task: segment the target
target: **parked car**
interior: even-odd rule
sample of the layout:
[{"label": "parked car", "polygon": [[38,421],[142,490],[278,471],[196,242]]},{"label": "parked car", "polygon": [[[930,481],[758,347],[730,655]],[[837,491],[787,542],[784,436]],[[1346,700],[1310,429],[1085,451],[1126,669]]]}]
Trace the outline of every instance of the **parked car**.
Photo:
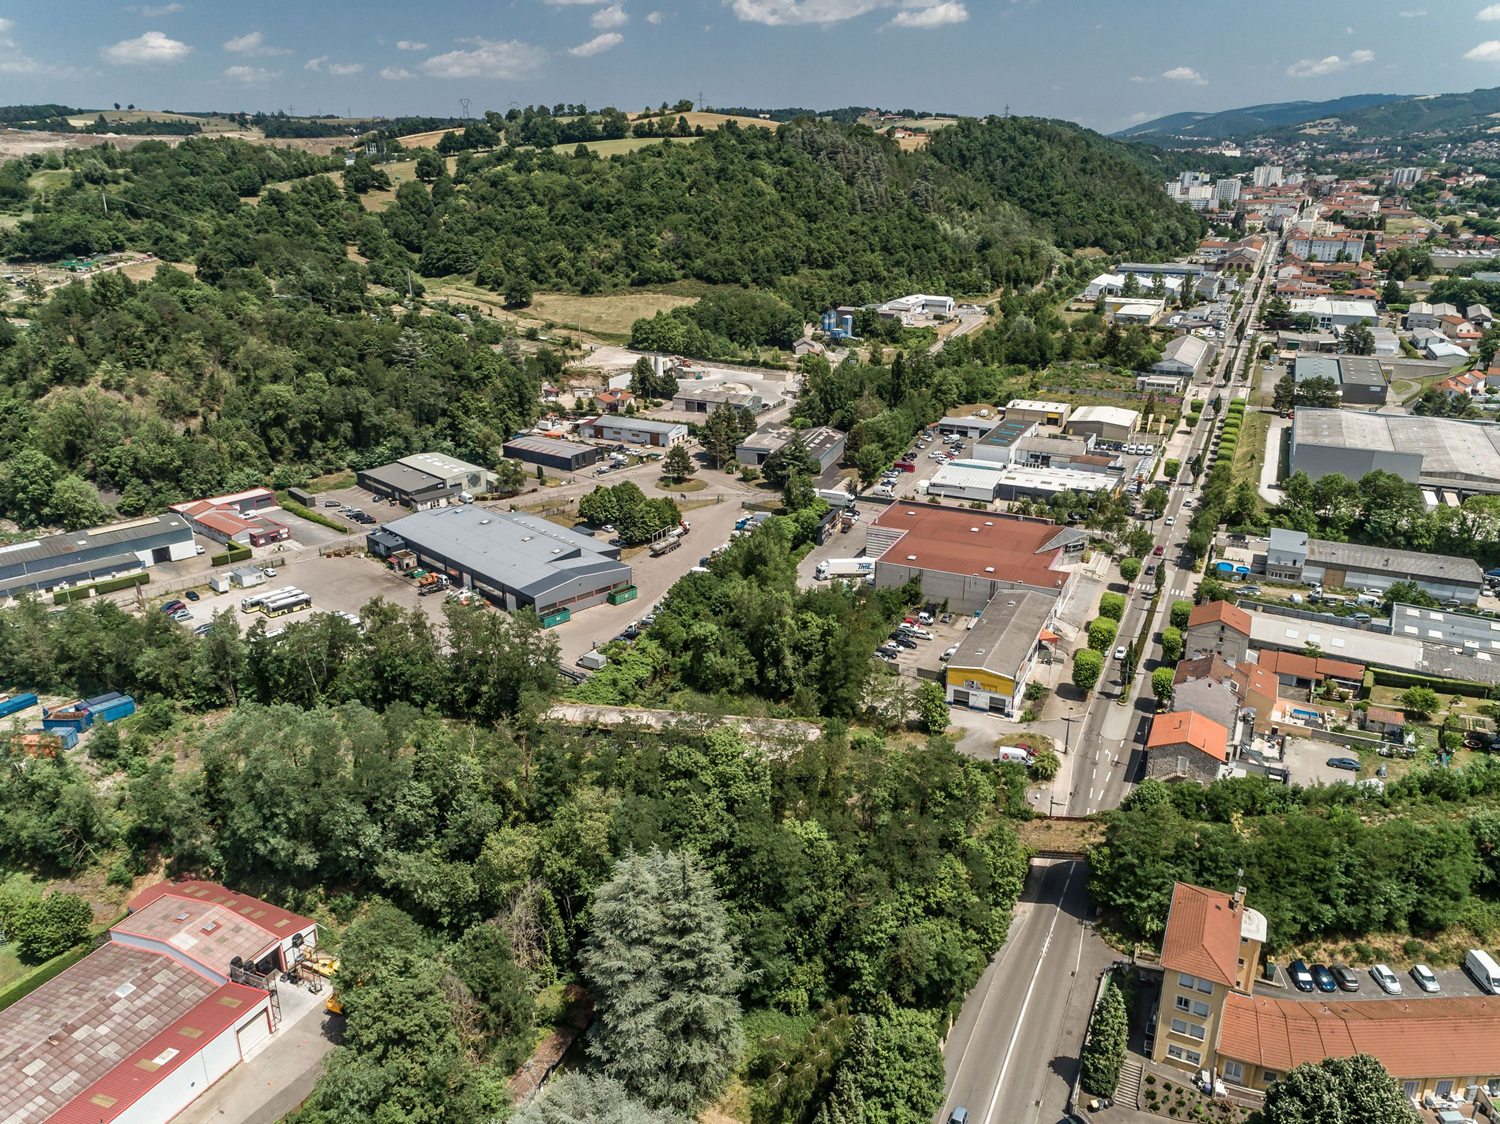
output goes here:
[{"label": "parked car", "polygon": [[887,660],[893,660],[899,657],[899,648],[893,644],[886,644],[876,649],[876,654]]},{"label": "parked car", "polygon": [[1349,992],[1355,992],[1359,990],[1360,984],[1357,975],[1347,966],[1340,964],[1334,964],[1331,969],[1339,989]]},{"label": "parked car", "polygon": [[1439,981],[1430,968],[1423,964],[1416,964],[1410,969],[1409,974],[1416,983],[1420,990],[1427,993],[1438,993],[1441,989]]},{"label": "parked car", "polygon": [[1115,649],[1114,656],[1115,660],[1122,661],[1126,658],[1127,652],[1127,646],[1119,646]]},{"label": "parked car", "polygon": [[196,602],[200,600],[200,596],[195,590],[187,590],[184,595],[188,602]]},{"label": "parked car", "polygon": [[169,615],[175,612],[187,608],[183,601],[174,599],[165,603],[161,606],[161,610]]},{"label": "parked car", "polygon": [[1326,965],[1320,964],[1314,964],[1311,969],[1314,982],[1318,990],[1325,992],[1337,991],[1338,985],[1336,978]]},{"label": "parked car", "polygon": [[268,578],[273,578],[277,577],[277,569],[270,567],[263,568],[264,575]]},{"label": "parked car", "polygon": [[940,662],[946,662],[950,660],[958,649],[959,645],[955,644],[944,650],[945,651],[939,656]]},{"label": "parked car", "polygon": [[185,608],[176,611],[171,614],[172,619],[180,624],[193,619],[192,613]]},{"label": "parked car", "polygon": [[1312,992],[1315,986],[1313,978],[1305,962],[1300,959],[1292,961],[1288,968],[1288,975],[1294,987],[1298,990],[1304,992]]},{"label": "parked car", "polygon": [[891,637],[892,642],[903,647],[914,650],[918,647],[917,643],[905,634],[899,632]]},{"label": "parked car", "polygon": [[1325,762],[1328,767],[1358,772],[1361,766],[1360,762],[1357,758],[1347,757],[1331,757]]},{"label": "parked car", "polygon": [[1258,585],[1251,584],[1241,587],[1240,593],[1249,596],[1257,596],[1262,592]]},{"label": "parked car", "polygon": [[1400,981],[1387,965],[1377,964],[1370,969],[1370,975],[1385,994],[1399,995],[1402,991]]}]

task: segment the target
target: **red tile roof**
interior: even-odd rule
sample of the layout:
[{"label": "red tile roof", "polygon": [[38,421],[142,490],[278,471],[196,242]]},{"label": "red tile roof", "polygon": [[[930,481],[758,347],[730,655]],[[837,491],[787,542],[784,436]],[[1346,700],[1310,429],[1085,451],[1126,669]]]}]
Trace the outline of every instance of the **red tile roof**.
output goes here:
[{"label": "red tile roof", "polygon": [[1233,908],[1231,895],[1180,882],[1174,885],[1160,957],[1163,967],[1232,987],[1236,984],[1242,920],[1242,912]]},{"label": "red tile roof", "polygon": [[1219,1053],[1228,1058],[1260,1065],[1282,1072],[1304,1062],[1359,1053],[1372,1053],[1397,1080],[1450,1075],[1489,1075],[1500,1072],[1500,1001],[1493,997],[1385,999],[1359,1001],[1274,999],[1231,993],[1223,1014]]},{"label": "red tile roof", "polygon": [[992,513],[896,503],[874,520],[872,527],[905,531],[904,535],[882,555],[880,560],[894,565],[1015,582],[1048,589],[1058,588],[1069,575],[1056,568],[1062,549],[1042,550],[1063,529],[1053,523],[1020,519]]},{"label": "red tile roof", "polygon": [[1251,632],[1251,619],[1250,614],[1227,601],[1212,601],[1193,607],[1188,620],[1188,628],[1207,623],[1221,623],[1248,637]]},{"label": "red tile roof", "polygon": [[1329,677],[1348,680],[1362,680],[1366,669],[1362,664],[1320,657],[1315,660],[1302,653],[1263,649],[1258,652],[1260,667],[1271,674],[1286,675],[1318,681]]},{"label": "red tile roof", "polygon": [[215,1037],[249,1015],[254,1006],[267,998],[266,992],[228,982],[140,1047],[121,1058],[109,1072],[91,1084],[47,1120],[47,1124],[109,1124],[169,1075],[195,1057]]},{"label": "red tile roof", "polygon": [[1233,678],[1235,666],[1222,656],[1216,653],[1211,653],[1200,657],[1182,660],[1178,663],[1174,677],[1174,685],[1179,685],[1192,680],[1207,678],[1217,681]]},{"label": "red tile roof", "polygon": [[1264,695],[1274,700],[1279,697],[1279,681],[1270,671],[1254,663],[1246,662],[1238,665],[1234,670],[1234,675],[1241,688],[1242,697],[1252,691]]},{"label": "red tile roof", "polygon": [[1227,760],[1228,730],[1218,722],[1192,711],[1175,711],[1156,715],[1153,720],[1147,743],[1147,749],[1163,746],[1189,745],[1223,762]]}]

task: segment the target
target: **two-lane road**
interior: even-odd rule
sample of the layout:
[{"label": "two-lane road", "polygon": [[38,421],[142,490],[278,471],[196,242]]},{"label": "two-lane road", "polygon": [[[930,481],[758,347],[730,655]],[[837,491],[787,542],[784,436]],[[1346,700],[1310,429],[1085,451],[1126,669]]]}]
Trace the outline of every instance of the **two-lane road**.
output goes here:
[{"label": "two-lane road", "polygon": [[968,999],[944,1046],[948,1093],[939,1121],[946,1121],[954,1107],[967,1107],[971,1124],[1053,1124],[1064,1116],[1070,1088],[1077,1072],[1077,1058],[1099,974],[1116,957],[1086,923],[1088,865],[1078,860],[1034,864],[1008,939]]}]

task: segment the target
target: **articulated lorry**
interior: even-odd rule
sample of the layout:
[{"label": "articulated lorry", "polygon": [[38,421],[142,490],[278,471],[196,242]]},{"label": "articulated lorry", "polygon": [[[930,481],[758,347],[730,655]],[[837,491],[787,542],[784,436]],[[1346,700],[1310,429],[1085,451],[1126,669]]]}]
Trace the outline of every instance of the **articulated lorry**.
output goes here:
[{"label": "articulated lorry", "polygon": [[817,563],[814,574],[816,580],[827,580],[834,577],[844,577],[864,575],[873,575],[875,560],[871,558],[852,558],[848,559],[831,559]]}]

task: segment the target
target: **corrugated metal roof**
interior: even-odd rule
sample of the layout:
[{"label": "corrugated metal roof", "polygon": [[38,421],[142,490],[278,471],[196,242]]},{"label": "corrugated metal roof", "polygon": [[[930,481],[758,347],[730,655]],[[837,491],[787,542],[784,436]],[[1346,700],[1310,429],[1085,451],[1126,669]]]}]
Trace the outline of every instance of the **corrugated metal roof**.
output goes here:
[{"label": "corrugated metal roof", "polygon": [[246,895],[235,893],[218,884],[196,880],[161,882],[143,891],[128,903],[127,909],[133,914],[165,896],[205,905],[220,905],[246,918],[248,922],[279,938],[315,925],[312,920],[277,906]]}]

